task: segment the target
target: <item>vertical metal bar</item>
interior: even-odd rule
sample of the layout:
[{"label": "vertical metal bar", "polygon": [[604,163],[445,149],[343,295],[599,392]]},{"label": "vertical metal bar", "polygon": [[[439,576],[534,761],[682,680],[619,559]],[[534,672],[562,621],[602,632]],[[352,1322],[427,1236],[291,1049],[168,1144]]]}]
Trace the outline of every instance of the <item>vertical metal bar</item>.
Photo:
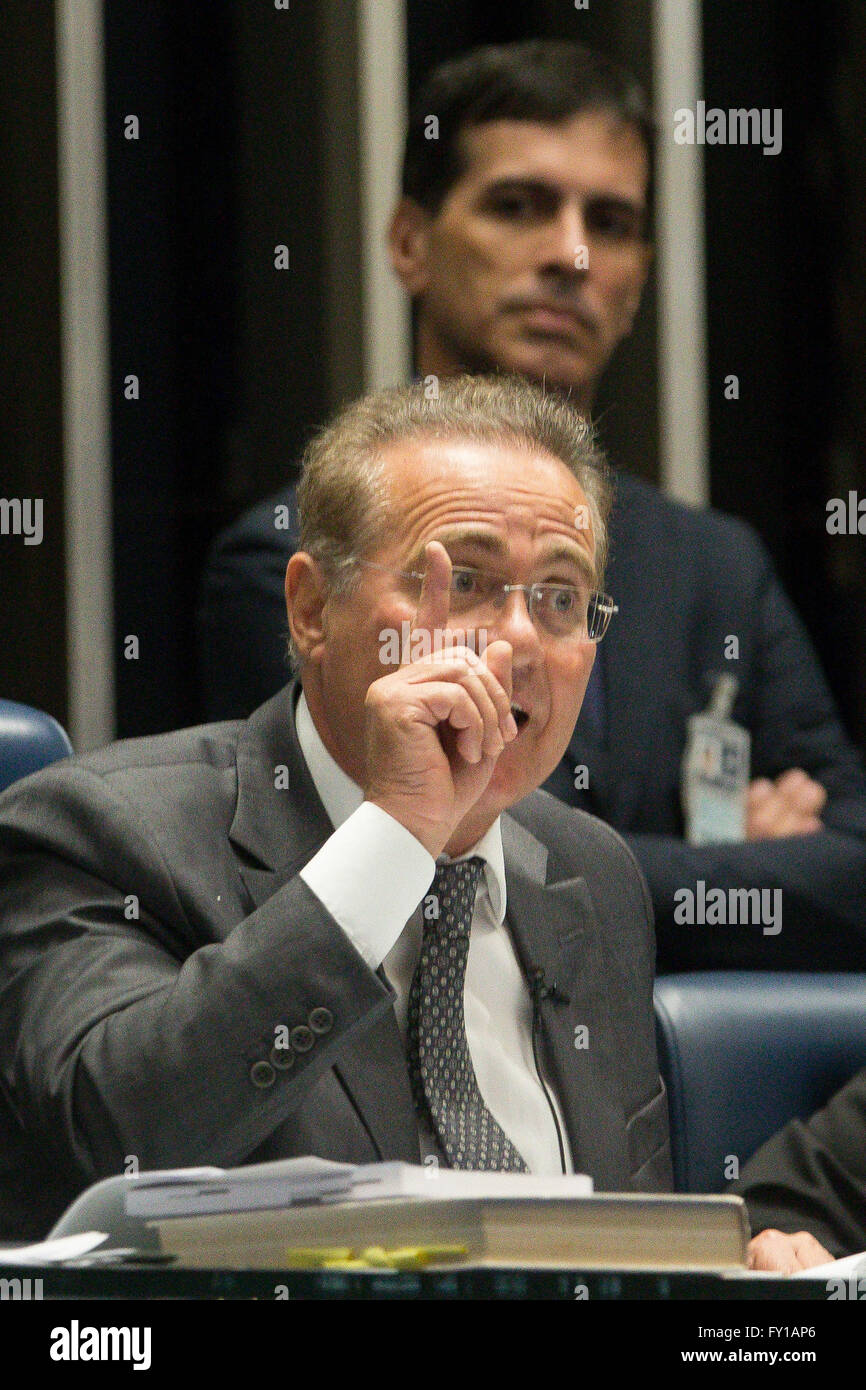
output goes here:
[{"label": "vertical metal bar", "polygon": [[113,645],[112,512],[110,432],[110,376],[108,300],[107,199],[104,124],[104,68],[102,0],[56,0],[62,383],[63,407],[67,632],[70,735],[78,752],[110,742],[115,730]]},{"label": "vertical metal bar", "polygon": [[328,409],[333,410],[364,392],[364,344],[362,274],[362,247],[359,233],[361,198],[358,104],[357,0],[318,0],[317,52],[322,95],[321,106],[322,192],[323,210],[321,241],[326,352],[323,368],[326,373]]},{"label": "vertical metal bar", "polygon": [[358,15],[360,164],[365,388],[372,389],[405,381],[411,369],[410,319],[406,298],[390,270],[384,248],[385,231],[399,188],[399,160],[405,126],[407,73],[405,0],[359,0]]},{"label": "vertical metal bar", "polygon": [[660,406],[661,479],[665,492],[694,505],[706,505],[709,499],[709,449],[703,169],[703,152],[701,144],[679,145],[674,142],[674,112],[681,108],[695,109],[702,85],[702,0],[655,0],[653,19],[653,52],[655,103],[659,127],[657,158],[657,252]]}]

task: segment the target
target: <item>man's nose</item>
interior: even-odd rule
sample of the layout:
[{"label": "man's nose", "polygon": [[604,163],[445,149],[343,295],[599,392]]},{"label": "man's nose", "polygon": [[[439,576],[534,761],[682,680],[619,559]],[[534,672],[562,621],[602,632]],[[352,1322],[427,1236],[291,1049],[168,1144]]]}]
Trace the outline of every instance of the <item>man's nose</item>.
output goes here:
[{"label": "man's nose", "polygon": [[581,204],[575,200],[566,200],[561,204],[555,217],[551,219],[543,251],[546,268],[554,268],[560,273],[567,273],[580,276],[586,273],[588,259],[585,221]]},{"label": "man's nose", "polygon": [[538,630],[530,612],[528,596],[522,589],[515,589],[506,595],[503,603],[496,616],[495,630],[487,640],[501,639],[508,641],[513,649],[515,662],[526,665],[531,664],[541,656],[542,648]]}]

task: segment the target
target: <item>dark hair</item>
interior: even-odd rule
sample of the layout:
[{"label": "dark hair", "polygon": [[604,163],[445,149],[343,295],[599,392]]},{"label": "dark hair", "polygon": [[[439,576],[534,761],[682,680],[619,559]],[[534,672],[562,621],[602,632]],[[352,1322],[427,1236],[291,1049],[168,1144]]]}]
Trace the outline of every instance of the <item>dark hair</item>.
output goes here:
[{"label": "dark hair", "polygon": [[[555,125],[584,111],[604,111],[621,123],[636,127],[649,158],[648,208],[651,204],[654,127],[644,91],[629,72],[601,53],[574,42],[533,40],[505,45],[480,47],[439,66],[428,75],[411,102],[402,172],[402,191],[433,216],[464,169],[458,138],[463,131],[498,119],[526,120]],[[433,115],[438,121],[438,138],[429,138],[428,120]]]}]

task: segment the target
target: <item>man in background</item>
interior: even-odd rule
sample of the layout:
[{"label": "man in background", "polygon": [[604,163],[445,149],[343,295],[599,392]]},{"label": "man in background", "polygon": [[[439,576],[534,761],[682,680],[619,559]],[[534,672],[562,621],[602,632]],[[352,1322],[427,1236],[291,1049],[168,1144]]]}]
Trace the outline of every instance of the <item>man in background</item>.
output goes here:
[{"label": "man in background", "polygon": [[[747,525],[718,513],[690,511],[624,471],[617,474],[608,585],[620,609],[594,671],[569,748],[546,786],[564,801],[593,811],[623,832],[649,880],[657,921],[660,967],[862,968],[866,960],[866,784],[862,764],[843,730],[807,635],[779,585],[766,551]],[[610,357],[632,326],[649,268],[653,130],[643,93],[630,76],[601,55],[572,44],[532,42],[472,52],[434,71],[412,104],[403,165],[403,193],[390,226],[391,265],[414,302],[416,372],[434,391],[436,381],[462,370],[518,372],[568,397],[587,414]],[[200,622],[200,658],[207,711],[212,718],[243,714],[286,681],[284,571],[298,540],[293,490],[289,487],[245,516],[216,541],[205,580]],[[730,717],[752,740],[745,840],[696,845],[686,839],[681,788],[689,718],[718,699],[730,674],[737,678]],[[741,890],[759,890],[753,901],[773,904],[773,914],[749,917],[728,910]],[[428,138],[431,115],[439,122],[437,139]]]}]

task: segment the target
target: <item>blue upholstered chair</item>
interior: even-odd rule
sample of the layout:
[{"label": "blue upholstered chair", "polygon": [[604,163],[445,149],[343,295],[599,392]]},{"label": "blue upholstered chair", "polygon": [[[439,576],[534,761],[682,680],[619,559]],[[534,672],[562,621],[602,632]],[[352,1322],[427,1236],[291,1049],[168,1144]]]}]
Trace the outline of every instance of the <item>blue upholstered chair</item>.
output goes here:
[{"label": "blue upholstered chair", "polygon": [[69,738],[59,723],[49,715],[29,706],[0,699],[0,792],[15,781],[57,760],[71,755],[73,751]]},{"label": "blue upholstered chair", "polygon": [[805,1118],[819,1108],[866,1063],[866,975],[744,972],[705,972],[661,977],[656,981],[655,1002],[660,1067],[669,1092],[675,1189],[686,1192],[722,1191],[726,1185],[726,1159],[735,1155],[741,1167],[761,1144],[794,1117]]}]

